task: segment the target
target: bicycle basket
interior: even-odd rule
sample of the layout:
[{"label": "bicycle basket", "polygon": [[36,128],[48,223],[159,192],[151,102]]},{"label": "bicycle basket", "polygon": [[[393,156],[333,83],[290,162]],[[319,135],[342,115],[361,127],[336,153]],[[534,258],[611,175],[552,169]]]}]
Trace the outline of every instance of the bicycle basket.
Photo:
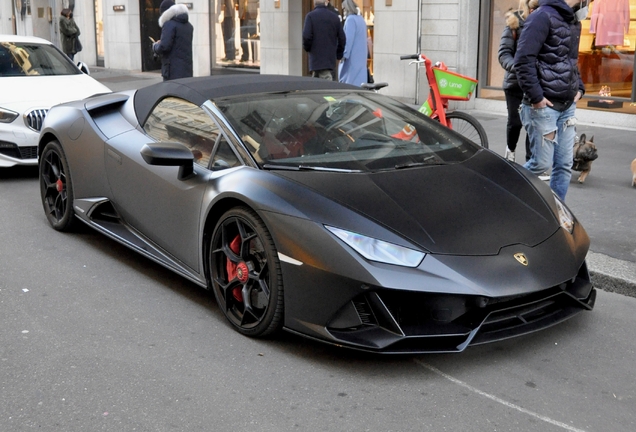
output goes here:
[{"label": "bicycle basket", "polygon": [[469,100],[476,88],[478,80],[453,72],[437,68],[433,68],[434,73],[441,97],[453,100]]}]

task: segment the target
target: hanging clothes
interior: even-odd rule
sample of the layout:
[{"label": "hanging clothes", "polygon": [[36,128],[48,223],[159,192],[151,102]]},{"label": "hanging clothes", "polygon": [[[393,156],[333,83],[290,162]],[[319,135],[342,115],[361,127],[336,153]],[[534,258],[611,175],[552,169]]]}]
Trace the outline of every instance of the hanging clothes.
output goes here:
[{"label": "hanging clothes", "polygon": [[629,33],[630,19],[630,9],[629,0],[597,0],[593,3],[590,27],[590,33],[596,35],[595,46],[602,46],[609,45],[620,46],[624,45],[625,34]]}]

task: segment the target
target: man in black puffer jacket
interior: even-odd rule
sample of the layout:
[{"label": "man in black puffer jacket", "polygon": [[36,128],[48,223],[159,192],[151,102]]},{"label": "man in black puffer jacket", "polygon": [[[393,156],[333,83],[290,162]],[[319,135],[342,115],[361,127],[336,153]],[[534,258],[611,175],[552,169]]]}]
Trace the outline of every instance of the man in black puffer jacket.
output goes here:
[{"label": "man in black puffer jacket", "polygon": [[514,65],[518,81],[524,93],[521,115],[522,121],[530,138],[532,150],[532,158],[523,166],[538,175],[552,168],[550,186],[559,198],[565,200],[571,176],[576,119],[575,114],[576,103],[584,93],[584,87],[578,71],[577,60],[581,26],[579,20],[584,18],[587,13],[587,0],[540,0],[538,9],[529,15],[518,43],[514,61]]},{"label": "man in black puffer jacket", "polygon": [[188,19],[188,10],[186,6],[182,4],[176,4],[171,0],[163,0],[160,6],[161,15],[159,19],[159,25],[162,29],[161,34],[161,39],[153,44],[153,52],[161,56],[162,66],[161,73],[164,81],[193,76],[193,56],[192,52],[193,28]]}]

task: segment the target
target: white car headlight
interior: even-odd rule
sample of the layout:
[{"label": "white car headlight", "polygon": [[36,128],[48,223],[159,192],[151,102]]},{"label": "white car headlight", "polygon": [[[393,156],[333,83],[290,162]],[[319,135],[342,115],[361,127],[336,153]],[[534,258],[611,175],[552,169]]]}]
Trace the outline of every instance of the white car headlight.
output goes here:
[{"label": "white car headlight", "polygon": [[10,123],[18,117],[20,115],[17,113],[6,109],[0,108],[0,123]]},{"label": "white car headlight", "polygon": [[572,214],[562,201],[558,197],[553,191],[553,193],[558,212],[558,216],[560,225],[571,234],[574,228],[574,218]]},{"label": "white car headlight", "polygon": [[348,231],[333,227],[324,226],[331,232],[365,258],[371,261],[375,261],[384,263],[409,267],[417,267],[421,262],[426,254],[422,252],[379,240]]}]

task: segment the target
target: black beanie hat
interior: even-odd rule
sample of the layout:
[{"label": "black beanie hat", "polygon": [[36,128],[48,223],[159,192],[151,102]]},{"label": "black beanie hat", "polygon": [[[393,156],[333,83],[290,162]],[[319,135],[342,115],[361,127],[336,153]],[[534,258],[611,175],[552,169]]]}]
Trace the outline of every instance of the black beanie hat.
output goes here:
[{"label": "black beanie hat", "polygon": [[160,13],[162,14],[171,7],[175,5],[174,1],[170,0],[163,0],[160,5]]}]

